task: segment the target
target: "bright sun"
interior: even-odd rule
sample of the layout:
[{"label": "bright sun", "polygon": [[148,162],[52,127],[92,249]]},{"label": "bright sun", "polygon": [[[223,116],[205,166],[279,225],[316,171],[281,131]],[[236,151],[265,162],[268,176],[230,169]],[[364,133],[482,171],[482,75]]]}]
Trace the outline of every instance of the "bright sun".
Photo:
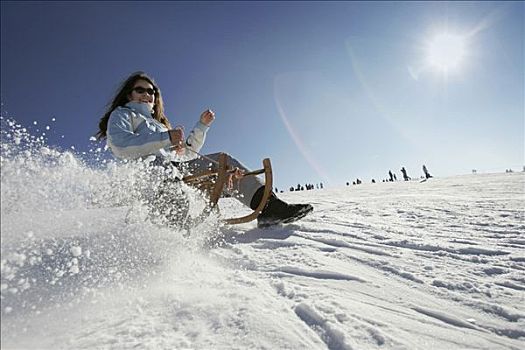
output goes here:
[{"label": "bright sun", "polygon": [[450,70],[457,69],[463,60],[466,52],[465,41],[461,36],[445,33],[444,33],[435,36],[428,44],[426,49],[427,59],[428,63],[434,68],[443,72],[449,72]]}]

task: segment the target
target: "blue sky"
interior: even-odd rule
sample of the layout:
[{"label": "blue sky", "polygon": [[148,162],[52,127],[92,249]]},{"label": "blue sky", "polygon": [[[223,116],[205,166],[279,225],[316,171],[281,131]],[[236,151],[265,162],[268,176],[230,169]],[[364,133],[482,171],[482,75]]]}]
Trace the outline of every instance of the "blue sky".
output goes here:
[{"label": "blue sky", "polygon": [[[97,130],[98,121],[118,85],[132,72],[142,69],[153,76],[162,89],[167,115],[172,123],[191,128],[204,108],[214,109],[217,118],[210,131],[203,152],[227,151],[250,167],[259,167],[261,158],[270,157],[274,166],[276,186],[285,189],[300,182],[338,186],[358,178],[365,181],[386,179],[389,168],[397,174],[403,165],[414,178],[420,176],[423,163],[437,176],[471,173],[471,168],[483,171],[503,171],[508,168],[520,169],[525,164],[524,2],[8,2],[1,2],[1,90],[2,114],[34,129],[52,126],[47,134],[50,144],[85,151],[95,146],[88,140]],[[429,64],[428,44],[443,32],[462,39],[462,55],[457,67],[440,68]]]}]

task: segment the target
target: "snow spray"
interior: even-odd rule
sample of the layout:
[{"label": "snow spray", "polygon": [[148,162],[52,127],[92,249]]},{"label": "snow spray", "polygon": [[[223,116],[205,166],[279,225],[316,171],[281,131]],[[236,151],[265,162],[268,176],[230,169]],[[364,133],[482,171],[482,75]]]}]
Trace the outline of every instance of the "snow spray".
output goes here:
[{"label": "snow spray", "polygon": [[179,183],[173,188],[163,182],[168,175],[154,171],[147,161],[125,162],[103,159],[104,150],[96,147],[85,158],[71,150],[64,150],[48,146],[43,136],[35,136],[14,120],[2,117],[1,146],[1,279],[2,317],[40,312],[47,308],[68,303],[73,304],[97,295],[105,288],[126,287],[142,281],[145,275],[153,273],[169,260],[173,261],[181,250],[198,250],[203,248],[210,233],[218,231],[218,218],[213,215],[204,223],[189,232],[160,225],[157,215],[163,214],[151,210],[147,200],[164,195],[156,190],[162,184],[165,193],[182,190],[194,211],[202,210],[205,202],[199,193]]}]

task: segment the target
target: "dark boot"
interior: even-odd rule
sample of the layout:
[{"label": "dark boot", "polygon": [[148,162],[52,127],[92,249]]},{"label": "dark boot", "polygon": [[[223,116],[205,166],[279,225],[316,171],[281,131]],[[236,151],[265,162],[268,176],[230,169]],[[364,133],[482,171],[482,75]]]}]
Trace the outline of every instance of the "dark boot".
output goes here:
[{"label": "dark boot", "polygon": [[[293,222],[302,218],[312,211],[313,211],[313,206],[309,204],[289,204],[281,200],[272,192],[268,201],[262,212],[260,214],[257,219],[258,223],[258,227],[266,227]],[[251,201],[250,206],[254,211],[261,201],[264,191],[264,187],[260,187],[256,192]]]}]

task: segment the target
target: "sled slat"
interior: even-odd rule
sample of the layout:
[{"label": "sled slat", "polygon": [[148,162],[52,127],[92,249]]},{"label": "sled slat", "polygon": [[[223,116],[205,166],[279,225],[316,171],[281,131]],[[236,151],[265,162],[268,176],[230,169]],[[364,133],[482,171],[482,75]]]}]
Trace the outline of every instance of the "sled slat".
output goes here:
[{"label": "sled slat", "polygon": [[[262,169],[256,170],[242,174],[245,176],[257,175],[265,173],[265,169],[264,168]],[[232,170],[231,172],[233,172]]]}]

